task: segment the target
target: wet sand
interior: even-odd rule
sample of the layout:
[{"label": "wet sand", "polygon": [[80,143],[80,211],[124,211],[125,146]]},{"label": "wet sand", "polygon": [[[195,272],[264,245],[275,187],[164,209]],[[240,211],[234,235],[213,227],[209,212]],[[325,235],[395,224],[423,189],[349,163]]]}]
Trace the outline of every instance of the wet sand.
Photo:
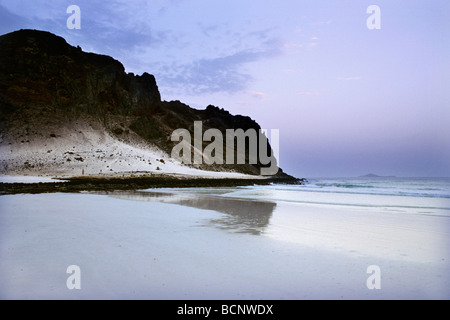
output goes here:
[{"label": "wet sand", "polygon": [[[234,198],[226,196],[235,188],[206,188],[195,191],[175,192],[169,189],[95,194],[64,194],[10,195],[0,197],[0,298],[7,299],[276,299],[449,299],[449,250],[435,244],[449,242],[449,229],[442,225],[442,217],[409,215],[388,217],[380,212],[354,208],[299,204],[278,201]],[[69,290],[65,284],[69,275],[65,272],[69,265],[78,265],[81,271],[81,290]],[[367,268],[372,265],[380,266],[381,273],[381,290],[369,290]],[[417,237],[422,247],[408,244]],[[428,246],[434,246],[434,251],[426,253]]]}]

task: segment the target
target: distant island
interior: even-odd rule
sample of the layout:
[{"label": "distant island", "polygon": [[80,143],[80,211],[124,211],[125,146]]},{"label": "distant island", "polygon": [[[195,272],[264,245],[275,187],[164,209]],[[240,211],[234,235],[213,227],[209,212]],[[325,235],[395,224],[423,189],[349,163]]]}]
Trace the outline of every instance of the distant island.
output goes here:
[{"label": "distant island", "polygon": [[371,174],[362,175],[364,176],[360,176],[357,178],[395,178],[395,176],[381,176],[376,174],[370,173]]}]

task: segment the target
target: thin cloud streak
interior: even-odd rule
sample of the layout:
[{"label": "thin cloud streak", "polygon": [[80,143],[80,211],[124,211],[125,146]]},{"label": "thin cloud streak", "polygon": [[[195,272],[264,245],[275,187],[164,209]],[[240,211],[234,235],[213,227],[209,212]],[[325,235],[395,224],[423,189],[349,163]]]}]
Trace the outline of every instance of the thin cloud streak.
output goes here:
[{"label": "thin cloud streak", "polygon": [[247,89],[250,82],[254,79],[252,75],[245,71],[246,64],[270,58],[281,54],[281,50],[277,47],[273,47],[262,51],[256,51],[246,50],[222,57],[207,59],[201,59],[185,64],[174,64],[169,68],[168,72],[160,76],[162,82],[170,83],[175,89],[191,95],[222,92],[233,93],[241,92]]},{"label": "thin cloud streak", "polygon": [[336,78],[337,80],[346,81],[358,81],[362,79],[362,77],[360,76],[352,76],[350,77],[344,77]]},{"label": "thin cloud streak", "polygon": [[300,91],[302,92],[297,92],[296,95],[303,96],[318,96],[319,94],[319,92],[313,91]]}]

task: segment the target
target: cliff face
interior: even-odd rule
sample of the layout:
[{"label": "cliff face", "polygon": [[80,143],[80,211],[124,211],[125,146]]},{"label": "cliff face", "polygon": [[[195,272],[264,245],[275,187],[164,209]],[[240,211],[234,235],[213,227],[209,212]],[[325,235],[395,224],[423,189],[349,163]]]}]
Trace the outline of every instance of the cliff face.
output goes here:
[{"label": "cliff face", "polygon": [[[175,144],[170,138],[173,131],[180,128],[188,129],[193,135],[194,121],[202,121],[204,131],[210,128],[216,128],[223,132],[227,129],[260,129],[259,125],[248,117],[232,115],[225,110],[210,106],[203,110],[196,110],[178,101],[167,102],[162,101],[154,76],[146,73],[140,76],[126,73],[122,64],[110,57],[91,53],[85,53],[78,47],[71,46],[62,38],[47,32],[31,30],[20,30],[0,37],[0,131],[2,143],[19,139],[25,143],[32,138],[48,139],[57,136],[57,131],[63,127],[74,131],[81,130],[77,125],[83,118],[96,123],[111,135],[124,142],[131,143],[139,138],[151,145],[155,145],[169,154]],[[214,170],[235,171],[252,174],[259,174],[260,164],[232,165],[197,166],[203,169]]]},{"label": "cliff face", "polygon": [[83,112],[98,116],[109,114],[134,115],[144,111],[154,112],[161,102],[160,96],[154,77],[146,73],[141,76],[126,74],[122,64],[109,57],[90,53],[85,53],[80,49],[68,45],[64,39],[47,32],[24,30],[20,30],[0,37],[0,98],[3,106],[2,111],[2,116],[9,112],[19,112],[24,108],[31,108],[42,111],[50,109],[57,112],[62,110],[67,117],[73,117]]}]

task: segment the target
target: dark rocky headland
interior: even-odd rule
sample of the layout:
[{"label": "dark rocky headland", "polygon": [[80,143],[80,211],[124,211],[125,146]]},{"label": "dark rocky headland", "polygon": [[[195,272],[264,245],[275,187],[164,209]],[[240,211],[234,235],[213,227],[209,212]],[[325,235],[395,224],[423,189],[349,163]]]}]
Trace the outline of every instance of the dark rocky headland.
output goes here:
[{"label": "dark rocky headland", "polygon": [[[231,114],[226,110],[210,105],[204,110],[194,109],[179,101],[162,101],[154,75],[146,73],[140,76],[125,72],[124,65],[108,56],[83,52],[81,48],[69,45],[63,38],[44,31],[21,30],[0,36],[0,144],[3,155],[0,160],[0,175],[40,175],[44,172],[48,176],[55,172],[64,177],[64,168],[78,167],[65,176],[75,176],[71,172],[81,172],[83,166],[98,160],[105,163],[105,173],[108,164],[121,156],[120,162],[127,160],[120,149],[114,154],[104,150],[103,155],[90,160],[90,152],[96,145],[96,141],[86,133],[90,130],[99,136],[101,142],[103,136],[134,148],[156,148],[168,156],[176,143],[169,138],[175,129],[184,128],[194,134],[194,121],[202,121],[204,131],[214,127],[225,134],[226,129],[260,130],[259,124],[249,117]],[[242,165],[194,165],[196,169],[221,172],[233,172],[255,176],[259,175],[262,163],[252,164],[247,163]],[[266,179],[272,181],[301,183],[301,181],[285,173],[280,169],[277,174]],[[88,179],[100,179],[98,172],[94,172]],[[81,146],[91,143],[91,149],[79,150]],[[34,150],[28,158],[24,158],[30,150]],[[164,173],[163,159],[159,165]],[[267,138],[268,150],[272,150]],[[248,146],[245,154],[248,160]],[[132,167],[128,172],[134,172]]]}]

